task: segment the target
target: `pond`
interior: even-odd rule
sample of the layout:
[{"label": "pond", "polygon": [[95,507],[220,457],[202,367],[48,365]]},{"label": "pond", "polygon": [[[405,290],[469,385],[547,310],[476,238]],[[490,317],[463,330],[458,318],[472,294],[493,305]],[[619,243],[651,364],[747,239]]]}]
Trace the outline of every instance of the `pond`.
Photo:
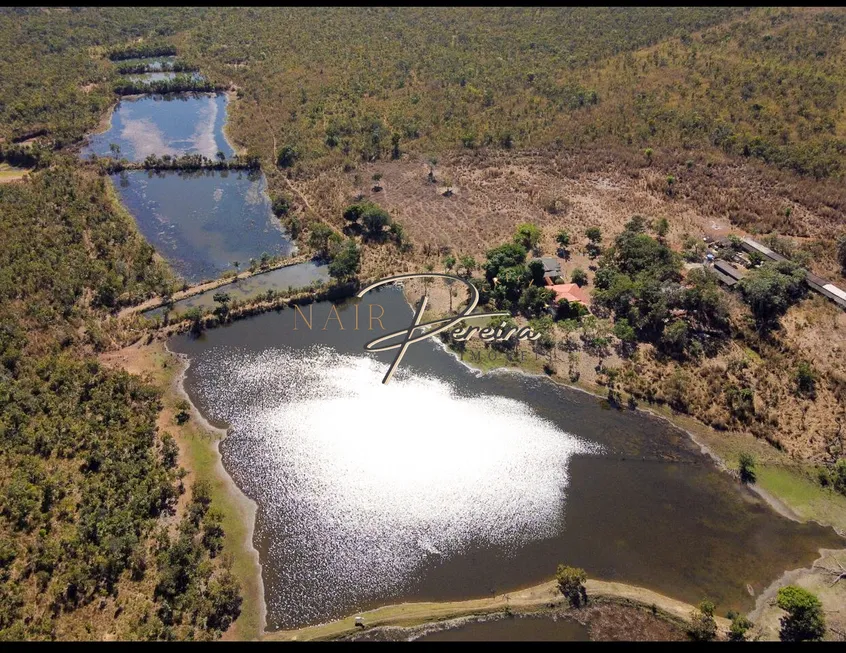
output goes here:
[{"label": "pond", "polygon": [[[175,317],[194,307],[211,308],[215,306],[214,295],[220,292],[228,294],[232,300],[244,300],[251,299],[270,290],[280,291],[305,288],[317,283],[325,283],[329,281],[328,264],[309,261],[305,263],[292,265],[251,276],[203,293],[175,302],[170,314]],[[154,318],[164,315],[164,308],[156,308],[143,313],[146,317]]]},{"label": "pond", "polygon": [[587,627],[572,619],[530,615],[468,621],[454,628],[439,629],[428,632],[417,638],[416,641],[556,641],[579,642],[590,641]]},{"label": "pond", "polygon": [[273,256],[287,256],[295,249],[278,219],[274,216],[266,190],[266,180],[261,173],[241,170],[223,171],[206,170],[195,172],[181,172],[125,171],[112,177],[122,201],[135,218],[140,231],[148,241],[189,284],[219,277],[224,271],[233,269],[236,261],[246,270],[250,259],[259,259],[263,253]]},{"label": "pond", "polygon": [[[187,283],[192,284],[219,277],[223,272],[234,269],[236,260],[246,270],[250,260],[268,256],[289,256],[296,249],[283,226],[273,214],[264,176],[260,171],[232,170],[170,171],[124,171],[111,177],[123,203],[134,217],[141,233]],[[91,136],[82,153],[140,161],[151,155],[159,156],[198,153],[214,159],[219,151],[229,158],[235,153],[224,134],[228,98],[222,94],[181,93],[169,95],[148,95],[122,99],[115,109],[109,130]],[[168,75],[172,73],[151,73],[155,75]]]},{"label": "pond", "polygon": [[478,376],[430,340],[411,346],[390,384],[380,383],[395,352],[365,354],[362,345],[376,336],[407,328],[412,313],[400,290],[388,288],[336,306],[326,302],[245,319],[195,338],[184,335],[172,338],[169,347],[190,357],[184,388],[205,417],[230,431],[220,448],[226,470],[258,506],[254,543],[261,557],[269,630],[321,622],[388,603],[428,600],[453,600],[498,594],[549,580],[559,562],[584,567],[591,577],[640,585],[694,604],[706,596],[717,603],[719,612],[751,608],[758,593],[786,570],[810,565],[821,547],[841,548],[844,542],[831,529],[788,521],[714,465],[683,433],[666,422],[640,412],[603,409],[598,398],[536,378],[506,373]]},{"label": "pond", "polygon": [[[230,158],[235,152],[222,133],[226,118],[227,97],[223,94],[197,93],[179,93],[164,95],[147,95],[125,98],[119,102],[113,113],[110,129],[102,133],[91,135],[88,143],[81,153],[84,157],[91,153],[101,157],[124,158],[136,162],[142,161],[149,155],[161,156],[166,155],[201,154],[213,159],[219,151]],[[118,152],[112,151],[111,144],[120,148]]]}]

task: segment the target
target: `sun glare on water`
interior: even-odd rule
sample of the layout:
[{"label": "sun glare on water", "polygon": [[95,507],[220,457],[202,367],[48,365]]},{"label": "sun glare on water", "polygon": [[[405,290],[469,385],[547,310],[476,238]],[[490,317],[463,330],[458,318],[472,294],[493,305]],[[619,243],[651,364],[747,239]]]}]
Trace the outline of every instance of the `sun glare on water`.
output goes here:
[{"label": "sun glare on water", "polygon": [[267,555],[279,560],[282,579],[266,592],[269,608],[316,615],[327,602],[361,601],[406,587],[426,565],[466,551],[470,547],[493,546],[510,551],[525,542],[553,536],[563,525],[569,458],[575,454],[599,453],[600,448],[563,431],[535,414],[527,404],[498,396],[469,396],[442,380],[417,374],[410,368],[400,370],[390,384],[381,384],[385,364],[365,356],[344,356],[316,346],[306,350],[269,349],[258,354],[224,349],[197,361],[200,392],[213,417],[232,425],[223,447],[228,465],[241,485],[262,506],[261,535],[269,540]]}]

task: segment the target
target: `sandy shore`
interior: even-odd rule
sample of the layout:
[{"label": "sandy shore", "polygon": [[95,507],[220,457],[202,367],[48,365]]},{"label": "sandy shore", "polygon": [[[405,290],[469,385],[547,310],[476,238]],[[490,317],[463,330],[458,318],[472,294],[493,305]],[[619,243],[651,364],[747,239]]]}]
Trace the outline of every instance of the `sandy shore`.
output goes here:
[{"label": "sandy shore", "polygon": [[[549,581],[539,585],[493,597],[462,601],[405,603],[381,607],[328,623],[291,630],[268,633],[264,639],[284,641],[328,640],[346,636],[362,630],[355,627],[355,616],[361,616],[366,627],[371,628],[391,626],[410,627],[441,622],[461,617],[478,616],[507,611],[525,613],[559,609],[567,604],[558,591],[556,581]],[[659,612],[664,617],[679,623],[688,623],[695,607],[644,588],[618,583],[590,579],[585,583],[589,601],[608,601],[633,605]],[[723,636],[728,630],[730,623],[726,618],[716,617],[718,627]]]}]

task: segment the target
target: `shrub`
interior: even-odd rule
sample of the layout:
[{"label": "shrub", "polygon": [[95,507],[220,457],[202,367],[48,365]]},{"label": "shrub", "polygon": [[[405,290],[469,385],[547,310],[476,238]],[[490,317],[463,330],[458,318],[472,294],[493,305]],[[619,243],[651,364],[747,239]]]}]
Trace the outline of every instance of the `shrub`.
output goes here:
[{"label": "shrub", "polygon": [[717,625],[714,617],[715,605],[708,599],[701,601],[697,609],[691,614],[691,622],[688,631],[688,636],[695,641],[712,641],[716,638],[717,632]]},{"label": "shrub", "polygon": [[571,281],[576,284],[580,287],[587,285],[588,281],[588,277],[586,272],[580,268],[575,268],[571,273]]},{"label": "shrub", "polygon": [[755,459],[750,453],[742,452],[739,456],[739,472],[740,478],[743,483],[755,483],[756,479],[755,464]]}]

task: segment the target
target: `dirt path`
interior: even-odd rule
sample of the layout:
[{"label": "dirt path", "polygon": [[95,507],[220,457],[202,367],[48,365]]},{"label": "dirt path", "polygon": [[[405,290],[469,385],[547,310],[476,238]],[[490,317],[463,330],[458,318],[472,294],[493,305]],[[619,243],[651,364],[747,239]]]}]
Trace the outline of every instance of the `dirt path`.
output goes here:
[{"label": "dirt path", "polygon": [[[539,585],[494,597],[463,601],[406,603],[386,606],[331,622],[289,631],[279,631],[266,634],[264,639],[286,641],[324,640],[337,638],[356,632],[355,616],[361,616],[366,627],[392,626],[407,627],[442,621],[459,617],[482,615],[507,610],[521,612],[530,612],[551,607],[561,607],[564,598],[557,591],[555,580]],[[687,622],[695,607],[644,588],[623,584],[590,579],[585,583],[589,598],[633,604],[656,609],[673,620]],[[722,634],[726,633],[730,624],[727,619],[717,617],[718,626]]]}]

